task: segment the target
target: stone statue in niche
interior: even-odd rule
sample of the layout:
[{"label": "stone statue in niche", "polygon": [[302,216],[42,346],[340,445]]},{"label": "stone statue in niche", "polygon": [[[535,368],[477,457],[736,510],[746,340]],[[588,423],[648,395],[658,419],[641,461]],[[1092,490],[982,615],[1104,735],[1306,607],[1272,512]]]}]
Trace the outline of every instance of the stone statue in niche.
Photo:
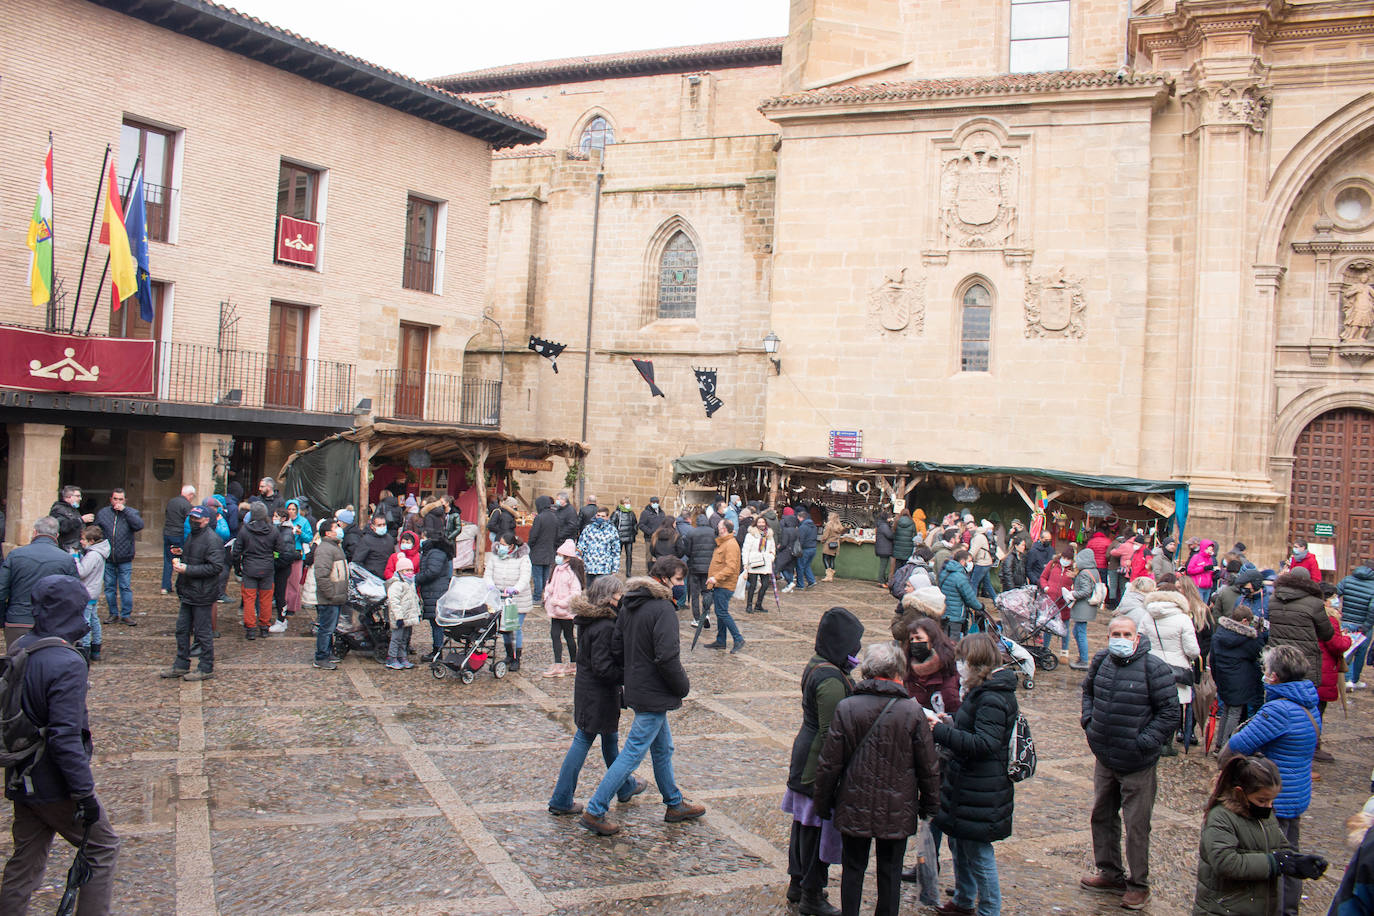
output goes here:
[{"label": "stone statue in niche", "polygon": [[940,183],[941,221],[946,243],[953,248],[996,248],[1004,246],[1015,230],[1018,168],[1015,160],[1004,152],[996,136],[988,130],[979,130],[970,134],[942,167]]},{"label": "stone statue in niche", "polygon": [[925,307],[925,279],[921,278],[908,281],[906,277],[907,268],[900,268],[895,274],[885,275],[882,283],[868,294],[869,311],[885,331],[903,333],[913,329],[919,335],[923,332]]},{"label": "stone statue in niche", "polygon": [[1024,301],[1026,326],[1025,337],[1051,337],[1082,338],[1085,332],[1084,317],[1086,307],[1081,279],[1070,276],[1061,268],[1052,272],[1028,278],[1026,282]]},{"label": "stone statue in niche", "polygon": [[1345,342],[1369,342],[1371,329],[1374,325],[1374,261],[1357,261],[1346,270],[1340,294],[1343,317],[1341,340]]}]

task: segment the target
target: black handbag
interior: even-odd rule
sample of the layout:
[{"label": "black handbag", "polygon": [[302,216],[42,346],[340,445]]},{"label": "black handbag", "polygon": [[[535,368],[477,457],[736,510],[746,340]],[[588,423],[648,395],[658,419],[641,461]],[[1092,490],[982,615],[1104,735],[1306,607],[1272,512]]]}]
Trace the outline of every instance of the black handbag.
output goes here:
[{"label": "black handbag", "polygon": [[[1196,684],[1193,670],[1189,667],[1170,665],[1176,685],[1192,687]],[[1157,644],[1163,652],[1162,639],[1157,623],[1152,617],[1151,621],[1154,628],[1156,629]]]}]

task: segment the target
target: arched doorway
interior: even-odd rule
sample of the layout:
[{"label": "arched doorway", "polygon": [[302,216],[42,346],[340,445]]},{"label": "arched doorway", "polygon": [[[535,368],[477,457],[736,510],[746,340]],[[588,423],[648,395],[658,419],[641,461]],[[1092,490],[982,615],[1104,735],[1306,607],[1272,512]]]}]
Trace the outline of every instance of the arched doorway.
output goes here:
[{"label": "arched doorway", "polygon": [[[1302,537],[1310,542],[1333,544],[1338,575],[1343,576],[1353,567],[1369,560],[1374,549],[1374,412],[1348,408],[1327,412],[1316,418],[1303,430],[1296,443],[1290,509],[1289,538]],[[1319,525],[1334,525],[1334,536],[1321,536],[1316,534]]]}]

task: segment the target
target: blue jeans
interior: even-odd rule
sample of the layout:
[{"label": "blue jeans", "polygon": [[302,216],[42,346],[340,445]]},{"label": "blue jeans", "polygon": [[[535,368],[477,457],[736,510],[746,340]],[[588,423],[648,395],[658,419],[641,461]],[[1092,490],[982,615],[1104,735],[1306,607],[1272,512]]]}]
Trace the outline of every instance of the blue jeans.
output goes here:
[{"label": "blue jeans", "polygon": [[1086,665],[1089,661],[1089,653],[1087,637],[1087,622],[1083,621],[1072,621],[1072,628],[1073,636],[1078,652],[1078,662]]},{"label": "blue jeans", "polygon": [[170,538],[163,535],[163,567],[161,588],[165,592],[169,592],[172,588],[172,564],[173,556],[170,549],[182,546],[182,538]]},{"label": "blue jeans", "polygon": [[[1369,646],[1369,640],[1367,639],[1351,655],[1347,677],[1348,682],[1352,684],[1359,683]],[[1355,630],[1347,629],[1347,633],[1354,634]]]},{"label": "blue jeans", "polygon": [[83,648],[93,645],[98,646],[102,644],[103,634],[98,608],[98,603],[97,599],[90,599],[85,607],[84,618],[90,628],[90,632],[81,638],[78,643],[79,647]]},{"label": "blue jeans", "polygon": [[715,641],[716,645],[725,645],[725,638],[727,630],[737,644],[744,642],[742,635],[729,610],[729,605],[734,590],[718,587],[711,590],[712,599],[717,620],[717,637]]},{"label": "blue jeans", "polygon": [[321,663],[329,660],[331,656],[332,638],[339,620],[340,606],[334,605],[318,605],[317,610],[318,619],[315,650],[315,661]]},{"label": "blue jeans", "polygon": [[817,584],[812,568],[812,563],[817,552],[816,547],[802,549],[796,568],[797,584],[801,587],[807,587]]},{"label": "blue jeans", "polygon": [[113,617],[127,618],[131,616],[133,601],[131,582],[132,568],[132,561],[119,562],[107,561],[104,570],[104,590],[109,614]]},{"label": "blue jeans", "polygon": [[[597,738],[596,734],[586,732],[579,728],[575,732],[572,743],[562,763],[553,793],[548,803],[548,807],[565,810],[572,807],[579,775],[593,742]],[[600,734],[602,755],[608,770],[614,764],[618,756],[618,732],[608,732]],[[617,792],[620,802],[628,801],[631,793],[637,785],[632,772],[622,784]]]},{"label": "blue jeans", "polygon": [[523,636],[525,620],[527,615],[526,613],[519,613],[519,629],[513,634],[514,638],[514,644],[515,648],[519,649],[523,648]]},{"label": "blue jeans", "polygon": [[953,901],[956,905],[972,909],[977,898],[976,916],[999,916],[1001,902],[1000,887],[993,845],[989,843],[949,837],[955,874],[955,890]]},{"label": "blue jeans", "polygon": [[997,594],[991,585],[991,566],[979,566],[975,565],[971,577],[970,583],[976,596],[983,597],[996,598]]},{"label": "blue jeans", "polygon": [[624,747],[617,756],[586,805],[586,811],[598,817],[604,817],[607,812],[611,797],[617,793],[648,753],[652,758],[655,780],[665,805],[673,808],[682,802],[683,797],[676,784],[672,766],[673,744],[665,712],[636,711],[635,716]]},{"label": "blue jeans", "polygon": [[550,574],[550,566],[546,565],[531,565],[531,577],[533,601],[537,603],[542,602],[543,596],[543,591]]}]

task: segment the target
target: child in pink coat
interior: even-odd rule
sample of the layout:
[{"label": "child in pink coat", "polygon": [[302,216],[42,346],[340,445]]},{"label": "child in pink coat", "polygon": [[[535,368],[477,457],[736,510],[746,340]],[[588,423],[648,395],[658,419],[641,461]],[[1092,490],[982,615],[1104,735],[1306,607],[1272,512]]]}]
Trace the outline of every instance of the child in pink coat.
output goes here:
[{"label": "child in pink coat", "polygon": [[[571,606],[574,598],[581,594],[585,586],[585,566],[577,554],[575,543],[569,538],[556,551],[554,570],[545,586],[543,595],[544,607],[550,619],[550,634],[553,646],[554,664],[543,673],[544,678],[563,677],[576,672],[577,648],[574,633],[574,615]],[[562,648],[565,641],[568,649],[569,664],[564,665],[562,661]]]}]

